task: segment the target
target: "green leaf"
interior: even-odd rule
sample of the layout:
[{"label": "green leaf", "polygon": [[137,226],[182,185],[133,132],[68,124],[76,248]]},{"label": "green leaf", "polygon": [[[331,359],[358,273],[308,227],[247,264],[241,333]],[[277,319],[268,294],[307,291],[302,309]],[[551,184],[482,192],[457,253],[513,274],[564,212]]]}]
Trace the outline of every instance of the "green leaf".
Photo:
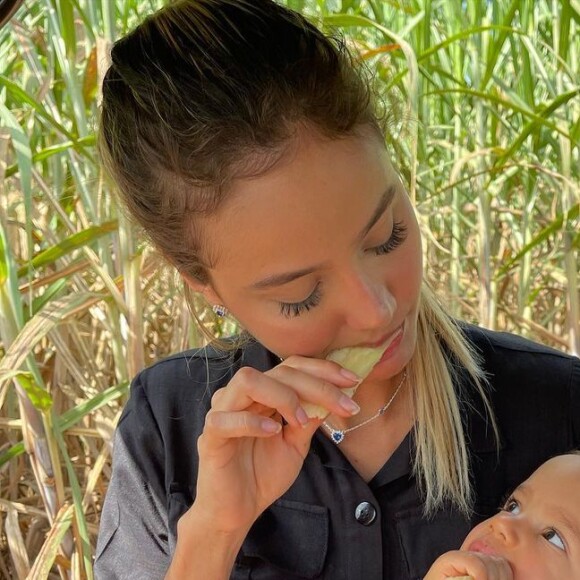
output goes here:
[{"label": "green leaf", "polygon": [[499,56],[505,42],[508,37],[508,32],[510,28],[509,24],[513,21],[515,15],[520,5],[520,0],[512,0],[512,1],[504,17],[500,32],[496,40],[489,45],[487,57],[485,60],[486,65],[486,69],[481,82],[480,87],[481,90],[485,90],[490,79],[497,64]]},{"label": "green leaf", "polygon": [[560,29],[558,53],[562,62],[558,65],[561,67],[563,62],[567,61],[570,43],[570,25],[572,14],[572,8],[569,0],[560,0],[561,8],[561,12],[559,16],[559,21]]},{"label": "green leaf", "polygon": [[48,113],[44,107],[17,84],[10,79],[3,75],[0,75],[0,86],[5,87],[8,92],[17,103],[21,106],[26,104],[33,108],[35,112],[57,130],[61,134],[65,136],[73,142],[75,150],[86,155],[88,154],[77,138],[72,134],[60,123]]},{"label": "green leaf", "polygon": [[[64,432],[72,427],[86,416],[103,406],[107,405],[115,399],[126,394],[129,389],[129,382],[125,382],[109,388],[96,395],[90,399],[63,413],[58,420],[59,429]],[[25,452],[24,442],[20,442],[13,445],[6,451],[0,455],[0,469],[5,464]],[[5,372],[0,373],[0,379],[9,379],[23,371],[13,371],[13,375]]]},{"label": "green leaf", "polygon": [[73,498],[75,518],[77,526],[77,532],[80,539],[80,544],[77,543],[76,547],[83,562],[87,580],[93,580],[92,568],[91,547],[87,525],[82,503],[82,493],[76,472],[70,458],[66,444],[63,437],[61,429],[58,426],[54,431],[66,468]]},{"label": "green leaf", "polygon": [[0,469],[7,463],[25,452],[25,447],[23,441],[20,442],[13,445],[6,451],[0,455]]},{"label": "green leaf", "polygon": [[4,104],[0,102],[0,117],[4,123],[10,130],[12,142],[16,155],[22,189],[25,199],[26,214],[30,215],[31,201],[32,163],[32,156],[30,144],[28,136],[24,131],[16,118],[8,108]]},{"label": "green leaf", "polygon": [[48,411],[52,406],[53,402],[52,398],[48,392],[37,384],[32,374],[28,372],[20,372],[16,377],[20,385],[26,393],[31,402],[35,408],[41,411]]},{"label": "green leaf", "polygon": [[484,32],[496,30],[516,35],[523,35],[526,33],[514,27],[495,25],[486,25],[469,28],[450,36],[446,37],[445,40],[429,48],[417,56],[417,61],[423,61],[429,58],[443,49],[462,40],[478,35]]},{"label": "green leaf", "polygon": [[52,300],[68,287],[68,278],[62,278],[49,285],[41,295],[34,298],[33,301],[30,316],[24,321],[27,321],[35,314],[47,305]]},{"label": "green leaf", "polygon": [[113,220],[103,224],[91,226],[64,239],[55,245],[37,254],[27,265],[20,268],[18,272],[19,277],[24,277],[27,273],[54,263],[59,259],[77,249],[87,245],[104,236],[112,232],[117,230],[118,224],[117,220]]},{"label": "green leaf", "polygon": [[564,224],[571,220],[578,219],[580,212],[580,203],[576,203],[566,214],[559,214],[554,221],[544,228],[510,260],[499,269],[494,277],[495,280],[500,279],[529,252],[544,242],[551,236],[561,230]]},{"label": "green leaf", "polygon": [[[68,151],[76,146],[89,147],[94,146],[96,139],[95,135],[90,135],[79,139],[75,142],[71,141],[67,141],[53,145],[48,146],[32,155],[32,164],[44,161],[54,155]],[[18,172],[18,164],[10,165],[6,170],[5,177],[10,177],[14,175]],[[87,156],[86,158],[88,162],[93,162],[92,158]]]},{"label": "green leaf", "polygon": [[503,106],[507,109],[521,113],[522,115],[538,122],[538,124],[547,127],[569,139],[570,135],[553,123],[549,122],[541,115],[524,107],[517,105],[513,102],[499,97],[493,94],[466,88],[450,88],[431,91],[427,95],[461,94],[465,94],[486,101]]},{"label": "green leaf", "polygon": [[126,381],[120,384],[110,387],[99,393],[90,399],[63,413],[59,420],[59,428],[63,431],[65,431],[73,426],[86,416],[121,396],[125,395],[129,389],[129,382]]},{"label": "green leaf", "polygon": [[[526,125],[519,135],[513,142],[511,146],[497,159],[494,165],[497,166],[503,165],[504,162],[512,158],[513,153],[517,151],[528,136],[536,131],[543,124],[539,119],[545,119],[551,116],[557,109],[566,104],[575,97],[580,95],[580,87],[560,95],[549,104],[540,110],[535,118]],[[570,132],[571,141],[573,137],[573,131]],[[574,146],[577,143],[573,142]]]}]

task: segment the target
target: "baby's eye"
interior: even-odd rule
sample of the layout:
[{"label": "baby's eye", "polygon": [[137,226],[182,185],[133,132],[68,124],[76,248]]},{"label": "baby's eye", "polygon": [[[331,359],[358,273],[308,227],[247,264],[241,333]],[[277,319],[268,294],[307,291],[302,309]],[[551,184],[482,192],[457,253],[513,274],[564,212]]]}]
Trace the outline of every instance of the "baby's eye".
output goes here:
[{"label": "baby's eye", "polygon": [[503,510],[516,515],[520,513],[520,507],[518,501],[513,498],[511,498],[506,501]]},{"label": "baby's eye", "polygon": [[567,550],[566,549],[563,540],[557,531],[553,529],[547,529],[543,534],[544,538],[555,546],[563,551]]}]

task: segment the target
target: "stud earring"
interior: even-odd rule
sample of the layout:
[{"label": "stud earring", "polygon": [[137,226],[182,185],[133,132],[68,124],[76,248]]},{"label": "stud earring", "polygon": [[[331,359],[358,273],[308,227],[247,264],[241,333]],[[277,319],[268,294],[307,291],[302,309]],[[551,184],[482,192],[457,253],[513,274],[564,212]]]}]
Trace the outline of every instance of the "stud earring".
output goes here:
[{"label": "stud earring", "polygon": [[218,304],[212,306],[212,309],[215,314],[219,317],[223,317],[227,315],[228,311],[226,307],[222,305]]}]

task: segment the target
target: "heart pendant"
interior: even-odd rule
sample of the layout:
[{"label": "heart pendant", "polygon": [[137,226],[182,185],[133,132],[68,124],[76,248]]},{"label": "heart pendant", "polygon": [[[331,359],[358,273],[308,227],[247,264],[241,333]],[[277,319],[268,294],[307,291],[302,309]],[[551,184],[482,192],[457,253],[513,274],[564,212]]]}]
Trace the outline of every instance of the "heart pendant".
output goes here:
[{"label": "heart pendant", "polygon": [[335,444],[340,444],[344,438],[344,433],[343,431],[333,430],[331,434],[331,437]]}]

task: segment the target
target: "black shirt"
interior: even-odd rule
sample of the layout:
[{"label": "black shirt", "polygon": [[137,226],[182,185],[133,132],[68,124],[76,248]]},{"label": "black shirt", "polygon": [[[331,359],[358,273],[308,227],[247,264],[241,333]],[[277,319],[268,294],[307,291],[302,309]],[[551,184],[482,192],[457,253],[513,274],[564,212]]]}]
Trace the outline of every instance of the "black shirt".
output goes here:
[{"label": "black shirt", "polygon": [[[423,506],[411,468],[414,446],[411,433],[369,483],[359,475],[334,443],[317,431],[297,481],[254,524],[240,551],[231,578],[236,580],[357,579],[420,580],[440,553],[458,548],[473,525],[497,512],[503,498],[548,458],[580,446],[580,360],[515,336],[464,326],[467,336],[482,355],[492,390],[490,396],[499,426],[501,441],[498,450],[481,401],[466,376],[458,387],[468,442],[476,501],[472,519],[445,505],[429,518],[423,516]],[[95,564],[97,579],[163,579],[175,547],[177,521],[193,502],[198,464],[196,445],[214,390],[226,385],[241,365],[266,370],[278,363],[277,358],[256,342],[229,354],[209,349],[184,352],[158,363],[139,374],[132,384],[131,396],[121,418],[115,440],[113,473],[103,510]]]}]

